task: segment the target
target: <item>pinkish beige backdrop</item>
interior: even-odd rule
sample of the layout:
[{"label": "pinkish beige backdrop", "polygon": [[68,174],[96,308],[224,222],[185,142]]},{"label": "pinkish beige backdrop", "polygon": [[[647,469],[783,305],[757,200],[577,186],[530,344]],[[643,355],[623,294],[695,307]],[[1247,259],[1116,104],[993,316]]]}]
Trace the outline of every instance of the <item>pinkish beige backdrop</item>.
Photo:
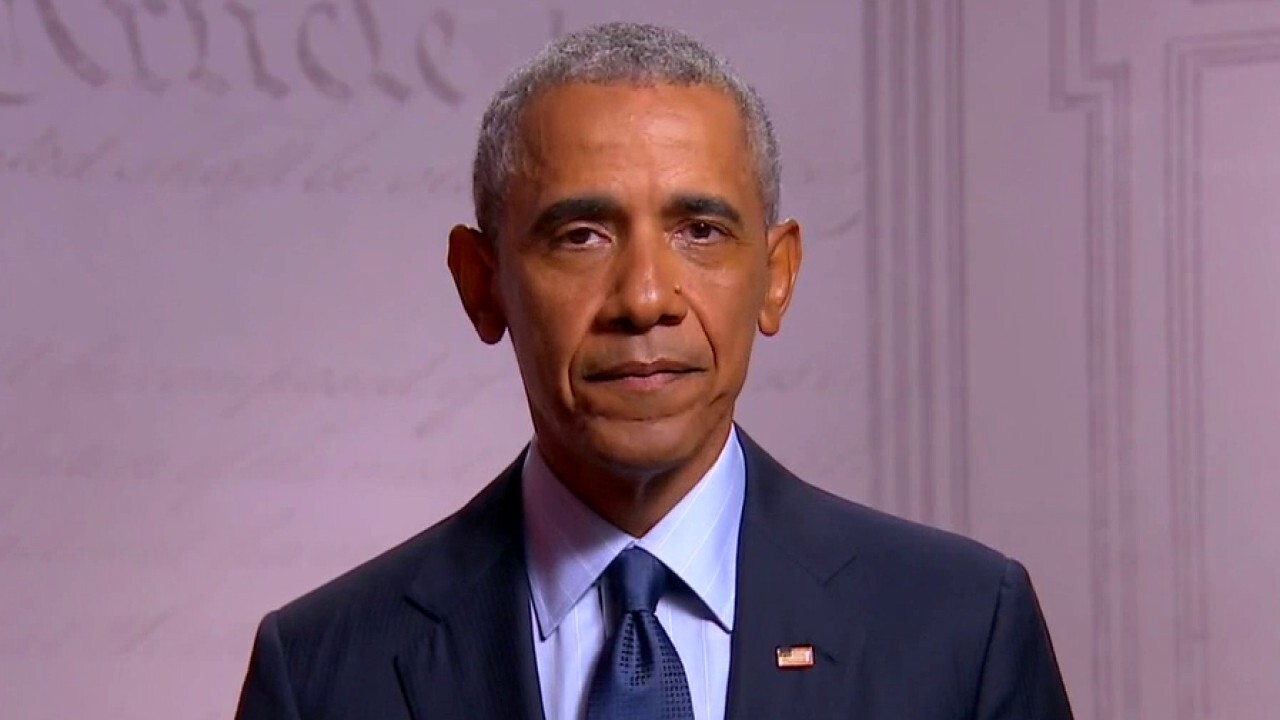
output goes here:
[{"label": "pinkish beige backdrop", "polygon": [[642,19],[682,26],[728,54],[770,101],[786,152],[785,209],[805,222],[807,251],[801,291],[781,337],[761,343],[740,416],[748,430],[803,476],[848,497],[975,536],[1025,560],[1038,584],[1078,716],[1085,719],[1270,720],[1280,709],[1280,310],[1280,1],[1250,0],[972,0],[401,2],[387,0],[3,0],[0,20],[0,715],[19,720],[229,718],[260,614],[441,518],[510,461],[530,432],[510,349],[479,344],[457,306],[442,258],[447,227],[469,217],[467,168],[477,118],[506,71],[555,35],[599,20]]}]

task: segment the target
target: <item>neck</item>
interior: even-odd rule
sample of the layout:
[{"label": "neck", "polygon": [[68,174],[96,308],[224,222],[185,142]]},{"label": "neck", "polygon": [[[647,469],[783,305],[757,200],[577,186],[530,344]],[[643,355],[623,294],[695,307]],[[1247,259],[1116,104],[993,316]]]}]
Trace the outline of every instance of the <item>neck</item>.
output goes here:
[{"label": "neck", "polygon": [[692,456],[661,468],[628,468],[595,459],[578,458],[539,441],[538,449],[550,469],[565,487],[600,517],[633,537],[642,537],[675,507],[714,465],[728,439],[732,426],[731,422],[713,431]]}]

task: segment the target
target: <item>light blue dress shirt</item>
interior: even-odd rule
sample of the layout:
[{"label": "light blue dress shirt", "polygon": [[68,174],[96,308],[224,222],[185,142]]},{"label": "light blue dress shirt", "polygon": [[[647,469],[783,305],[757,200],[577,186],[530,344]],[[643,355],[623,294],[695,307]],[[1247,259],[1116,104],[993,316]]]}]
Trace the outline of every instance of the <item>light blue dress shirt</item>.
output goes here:
[{"label": "light blue dress shirt", "polygon": [[523,467],[523,504],[536,662],[546,720],[582,720],[588,686],[609,632],[611,615],[597,581],[618,553],[635,544],[657,557],[693,591],[669,593],[659,603],[655,613],[678,651],[687,676],[696,720],[724,720],[735,600],[737,548],[745,490],[745,467],[741,448],[734,428],[714,465],[683,499],[643,537],[635,539],[596,515],[557,480],[532,442]]}]

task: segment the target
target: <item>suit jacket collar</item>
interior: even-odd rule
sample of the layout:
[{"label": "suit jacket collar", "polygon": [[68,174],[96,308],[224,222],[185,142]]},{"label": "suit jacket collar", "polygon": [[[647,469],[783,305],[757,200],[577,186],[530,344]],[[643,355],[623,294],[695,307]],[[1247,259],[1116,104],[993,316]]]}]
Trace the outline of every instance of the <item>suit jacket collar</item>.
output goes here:
[{"label": "suit jacket collar", "polygon": [[525,459],[522,477],[526,554],[537,627],[542,638],[547,637],[595,585],[599,577],[622,550],[633,544],[648,551],[670,569],[712,614],[726,633],[732,631],[736,583],[736,551],[745,493],[745,462],[736,432],[730,432],[714,464],[672,510],[639,539],[611,525],[570,492],[551,471],[533,443]]},{"label": "suit jacket collar", "polygon": [[[739,540],[735,621],[726,714],[732,720],[763,717],[835,717],[854,696],[849,690],[866,637],[870,588],[857,574],[853,544],[838,530],[840,501],[800,481],[772,458],[739,427],[738,432],[746,464],[746,494]],[[519,489],[523,454],[469,504],[431,532],[438,533],[406,593],[407,600],[429,618],[429,630],[408,639],[395,662],[414,720],[449,718],[540,720],[543,714],[534,652]],[[812,669],[784,671],[777,668],[774,654],[780,646],[813,645],[816,656]]]},{"label": "suit jacket collar", "polygon": [[[743,433],[742,439],[747,468],[747,488],[739,546],[737,604],[737,622],[733,636],[726,716],[732,720],[771,717],[848,717],[860,655],[866,637],[870,587],[856,571],[855,548],[844,529],[848,526],[841,513],[843,502],[799,480]],[[812,645],[815,663],[808,669],[787,670],[778,668],[776,654],[779,648]]]},{"label": "suit jacket collar", "polygon": [[433,531],[441,535],[431,548],[406,593],[406,600],[432,620],[427,631],[408,638],[394,662],[414,720],[436,720],[443,718],[542,720],[543,714],[533,646],[520,499],[520,472],[523,454],[470,503]]}]

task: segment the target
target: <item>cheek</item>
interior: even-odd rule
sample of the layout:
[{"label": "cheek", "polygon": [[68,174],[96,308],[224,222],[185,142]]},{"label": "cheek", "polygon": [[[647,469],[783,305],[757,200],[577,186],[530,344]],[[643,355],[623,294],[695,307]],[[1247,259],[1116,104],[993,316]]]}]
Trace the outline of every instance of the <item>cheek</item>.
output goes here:
[{"label": "cheek", "polygon": [[705,333],[714,353],[719,371],[731,377],[744,372],[753,342],[759,313],[763,299],[762,284],[755,277],[740,272],[721,276],[708,278],[698,305],[698,314]]},{"label": "cheek", "polygon": [[505,294],[509,331],[524,370],[536,373],[544,382],[561,383],[590,325],[590,317],[587,313],[590,304],[581,296],[580,285],[572,281],[525,277],[512,279]]}]

